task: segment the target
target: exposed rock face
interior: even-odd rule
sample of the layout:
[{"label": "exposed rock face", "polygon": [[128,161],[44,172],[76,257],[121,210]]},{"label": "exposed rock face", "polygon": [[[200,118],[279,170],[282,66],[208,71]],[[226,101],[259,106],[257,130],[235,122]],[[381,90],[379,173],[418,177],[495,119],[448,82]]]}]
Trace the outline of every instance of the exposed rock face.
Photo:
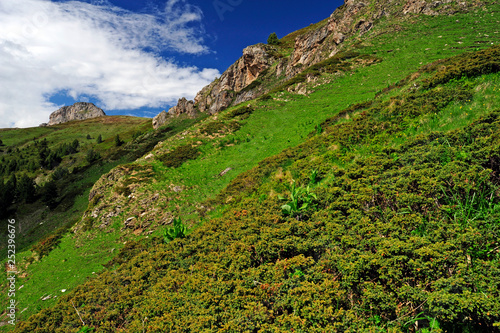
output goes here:
[{"label": "exposed rock face", "polygon": [[49,126],[63,123],[75,120],[82,120],[104,116],[106,115],[103,110],[97,107],[93,103],[79,102],[69,106],[65,106],[54,112],[50,116]]},{"label": "exposed rock face", "polygon": [[322,44],[330,33],[330,32],[326,26],[319,30],[313,31],[311,33],[298,37],[295,41],[295,48],[293,53],[291,57],[291,61],[288,66],[287,73],[288,76],[294,75],[296,71],[292,70],[300,64],[302,65],[306,65],[314,61],[315,56],[316,57],[318,49]]},{"label": "exposed rock face", "polygon": [[185,98],[181,98],[178,102],[177,106],[175,106],[170,109],[169,110],[169,114],[173,115],[178,116],[182,114],[186,114],[190,117],[195,117],[197,112],[196,111],[195,106],[193,101],[189,101]]},{"label": "exposed rock face", "polygon": [[257,44],[243,49],[243,56],[236,63],[232,65],[216,80],[201,90],[196,96],[194,101],[189,101],[185,98],[181,98],[176,106],[172,107],[167,114],[162,112],[153,119],[153,127],[157,128],[163,125],[167,120],[168,115],[175,116],[186,114],[191,117],[195,117],[198,111],[213,114],[218,112],[228,107],[233,104],[237,104],[252,99],[256,97],[256,93],[251,91],[242,91],[258,78],[276,59],[268,53],[268,48],[271,47],[264,44]]},{"label": "exposed rock face", "polygon": [[165,111],[163,111],[154,118],[152,124],[154,129],[157,129],[162,126],[167,122],[170,117],[179,116],[182,114],[186,114],[188,116],[192,118],[196,117],[198,112],[195,106],[193,101],[189,101],[185,98],[180,98],[177,105],[169,109],[168,113]]},{"label": "exposed rock face", "polygon": [[352,0],[347,0],[342,6],[331,15],[326,25],[319,29],[300,36],[296,39],[294,51],[286,70],[287,77],[292,77],[306,68],[327,58],[332,56],[338,52],[338,46],[343,43],[347,37],[357,32],[361,34],[365,33],[371,29],[373,25],[372,21],[365,19],[356,20],[359,15],[367,5],[365,3]]},{"label": "exposed rock face", "polygon": [[[274,62],[275,58],[268,54],[268,46],[263,44],[257,44],[243,49],[243,56],[234,64],[229,67],[221,76],[221,77],[204,88],[199,92],[195,98],[195,104],[201,112],[206,112],[213,114],[226,108],[231,105],[236,94],[256,80],[262,72],[266,70]],[[254,98],[252,96],[245,98]]]},{"label": "exposed rock face", "polygon": [[162,126],[167,122],[167,120],[169,117],[168,113],[165,111],[160,112],[157,116],[153,118],[152,124],[154,129],[157,129]]},{"label": "exposed rock face", "polygon": [[402,7],[393,0],[378,1],[372,0],[345,0],[344,4],[332,13],[327,22],[318,28],[299,35],[295,40],[294,50],[289,58],[277,58],[272,55],[272,46],[261,44],[247,47],[243,52],[243,56],[239,59],[224,72],[221,77],[202,89],[196,96],[194,102],[181,99],[176,107],[172,108],[169,113],[177,115],[186,113],[191,115],[194,110],[214,114],[230,106],[256,98],[267,92],[250,85],[269,68],[269,72],[279,78],[289,79],[313,65],[333,56],[340,51],[345,40],[354,36],[358,36],[369,32],[380,18],[388,16],[397,16],[415,14],[433,15],[450,14],[460,10],[465,10],[470,6],[480,6],[481,0],[471,1],[442,0],[438,1],[420,0],[403,0]]}]

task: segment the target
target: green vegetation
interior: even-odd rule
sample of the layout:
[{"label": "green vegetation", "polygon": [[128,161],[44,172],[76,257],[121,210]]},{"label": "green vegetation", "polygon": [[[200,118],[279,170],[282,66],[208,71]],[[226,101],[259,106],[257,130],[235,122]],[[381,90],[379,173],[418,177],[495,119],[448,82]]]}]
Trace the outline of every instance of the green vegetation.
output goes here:
[{"label": "green vegetation", "polygon": [[[118,133],[115,137],[114,141],[114,145],[117,147],[118,147],[122,146],[125,142],[120,139],[119,135]],[[135,133],[134,134],[135,136]]]},{"label": "green vegetation", "polygon": [[[294,180],[292,184],[287,187],[290,193],[290,200],[286,205],[281,206],[282,211],[284,215],[288,215],[294,217],[299,221],[304,218],[303,213],[305,213],[308,209],[313,208],[313,201],[317,198],[316,194],[312,193],[309,186],[305,187],[297,187]],[[279,198],[282,200],[285,200],[284,196]]]},{"label": "green vegetation", "polygon": [[[82,247],[79,239],[73,237],[72,226],[82,218],[82,214],[88,206],[90,188],[99,178],[121,163],[129,162],[151,150],[158,142],[178,133],[198,120],[180,119],[173,122],[169,127],[153,131],[149,120],[127,117],[107,117],[63,124],[52,127],[29,129],[2,130],[1,132],[12,144],[14,154],[10,155],[4,154],[0,156],[0,170],[15,161],[18,168],[9,170],[10,177],[0,183],[0,205],[9,218],[15,218],[19,225],[16,242],[17,261],[23,262],[19,279],[27,288],[16,293],[21,302],[31,304],[21,315],[25,316],[37,312],[44,307],[52,305],[56,299],[42,301],[42,297],[54,292],[58,286],[55,280],[64,281],[65,289],[70,289],[79,284],[94,273],[100,271],[103,264],[114,256],[112,249],[121,249],[116,235],[107,235],[101,245],[97,245],[99,237],[92,236],[92,241]],[[46,148],[52,151],[62,151],[64,147],[76,147],[75,142],[79,142],[76,152],[63,156],[58,167],[52,170],[39,168],[29,169],[30,162],[18,162],[31,158],[35,161],[39,159],[38,150]],[[123,145],[116,151],[112,146],[112,141],[107,140],[97,147],[91,140],[87,142],[85,133],[91,132],[93,137],[98,137],[100,131],[107,132],[110,138],[114,138],[113,131],[126,139],[131,138],[132,134],[131,129],[141,128],[142,135]],[[87,154],[91,150],[100,155],[100,159],[90,164],[86,159]],[[6,242],[0,242],[1,254],[4,259],[8,251],[5,250]],[[33,137],[32,133],[39,133],[40,129],[44,137]],[[87,266],[82,270],[82,257]],[[2,227],[8,219],[2,219]],[[81,272],[74,276],[70,272]],[[32,137],[24,140],[23,135]],[[10,327],[0,327],[0,331]]]},{"label": "green vegetation", "polygon": [[198,149],[194,147],[189,144],[185,145],[181,145],[170,152],[160,156],[159,158],[163,163],[167,167],[179,168],[184,162],[189,160],[194,159],[198,156]]},{"label": "green vegetation", "polygon": [[[453,82],[401,94],[349,109],[353,118],[345,123],[336,117],[323,123],[324,132],[263,162],[250,172],[256,176],[270,166],[275,169],[266,177],[256,177],[253,186],[238,190],[238,196],[220,217],[209,220],[194,230],[190,236],[167,244],[158,244],[134,256],[120,266],[77,288],[74,294],[62,297],[56,307],[42,311],[30,321],[19,324],[18,332],[33,330],[39,324],[48,329],[70,331],[80,322],[77,316],[67,316],[61,328],[43,324],[75,303],[85,322],[101,331],[120,318],[128,323],[127,330],[141,330],[146,316],[149,331],[224,329],[231,331],[264,330],[279,326],[285,331],[366,330],[412,330],[418,325],[421,329],[482,331],[500,320],[499,289],[493,287],[498,276],[500,213],[499,179],[497,174],[500,170],[499,139],[500,111],[488,110],[478,104],[476,117],[463,127],[449,118],[450,111],[468,108],[484,98],[494,98],[493,92],[500,87],[500,77],[498,73],[474,78],[465,84]],[[306,220],[279,214],[281,203],[276,193],[287,195],[287,179],[305,182],[318,178],[311,171],[314,165],[323,177],[314,189],[316,207]],[[430,120],[435,124],[447,120],[454,129],[446,129],[439,125],[433,130],[418,134],[418,126]],[[93,293],[95,289],[113,288],[114,302],[110,303],[104,293]],[[307,190],[291,186],[288,191],[301,192],[296,207],[300,206]],[[240,183],[241,174],[226,190]],[[273,164],[281,160],[281,171]]]},{"label": "green vegetation", "polygon": [[164,230],[164,235],[163,233],[164,241],[166,242],[171,241],[178,238],[185,238],[188,230],[187,228],[182,222],[180,218],[174,218],[173,221],[173,227]]},{"label": "green vegetation", "polygon": [[[72,234],[62,230],[52,233],[20,255],[23,288],[19,292],[20,304],[30,304],[14,332],[77,332],[86,329],[98,332],[243,332],[247,331],[308,332],[350,331],[383,332],[495,332],[500,322],[500,191],[500,99],[499,46],[488,47],[476,41],[500,42],[496,20],[500,7],[493,5],[469,13],[435,17],[414,16],[397,23],[384,18],[372,31],[355,39],[341,54],[307,70],[315,79],[289,82],[269,94],[206,119],[180,120],[156,132],[133,128],[113,169],[108,169],[92,188],[75,198],[75,205],[88,207]],[[287,91],[299,82],[311,90],[306,96]],[[110,138],[103,143],[102,158],[115,158],[104,151],[114,145]],[[68,156],[50,173],[70,177],[62,169]],[[10,191],[20,185],[17,178],[2,183]],[[58,289],[62,280],[68,286],[65,294]],[[138,161],[123,164],[134,153]],[[91,148],[78,147],[80,156]],[[59,296],[41,302],[43,295]],[[284,37],[281,48],[292,39]],[[56,191],[66,190],[59,183]]]},{"label": "green vegetation", "polygon": [[272,45],[279,45],[280,43],[280,41],[275,32],[274,32],[270,34],[267,40],[267,44]]}]

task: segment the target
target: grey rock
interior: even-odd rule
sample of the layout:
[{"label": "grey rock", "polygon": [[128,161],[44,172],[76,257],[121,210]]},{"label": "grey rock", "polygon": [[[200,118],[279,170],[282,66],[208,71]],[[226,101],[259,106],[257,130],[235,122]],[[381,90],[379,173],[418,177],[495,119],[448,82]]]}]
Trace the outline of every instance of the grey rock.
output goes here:
[{"label": "grey rock", "polygon": [[153,118],[152,123],[154,129],[157,129],[162,126],[166,123],[169,117],[168,113],[165,111],[163,111]]},{"label": "grey rock", "polygon": [[78,102],[70,106],[65,106],[54,112],[50,116],[50,120],[47,126],[50,126],[76,120],[82,120],[106,116],[103,110],[91,103],[82,102]]},{"label": "grey rock", "polygon": [[178,104],[170,109],[169,110],[169,114],[173,115],[178,116],[182,114],[187,114],[188,116],[193,118],[196,117],[197,113],[195,106],[193,101],[189,101],[185,98],[181,98],[180,100],[179,98]]}]

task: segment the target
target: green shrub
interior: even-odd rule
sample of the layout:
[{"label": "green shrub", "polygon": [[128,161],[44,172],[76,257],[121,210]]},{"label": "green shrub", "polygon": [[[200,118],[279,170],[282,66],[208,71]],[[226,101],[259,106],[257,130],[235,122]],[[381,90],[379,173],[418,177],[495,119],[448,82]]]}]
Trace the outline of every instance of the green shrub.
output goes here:
[{"label": "green shrub", "polygon": [[124,141],[120,139],[119,135],[118,134],[115,136],[114,143],[116,147],[118,147],[122,146],[124,143]]},{"label": "green shrub", "polygon": [[423,89],[429,89],[441,84],[446,83],[454,79],[459,80],[463,77],[471,78],[486,74],[500,72],[500,46],[494,46],[492,47],[481,51],[470,53],[465,53],[454,57],[446,61],[437,62],[435,66],[428,66],[423,70],[429,72],[436,71],[439,65],[441,69],[428,79],[424,80],[423,85]]},{"label": "green shrub", "polygon": [[263,84],[263,81],[259,78],[265,74],[262,73],[258,76],[260,77],[256,79],[248,85],[241,90],[240,93],[242,93],[254,90],[255,89]]},{"label": "green shrub", "polygon": [[206,135],[211,135],[222,132],[225,128],[226,128],[224,123],[219,121],[215,121],[217,122],[210,122],[206,125],[201,128],[200,131],[202,133]]},{"label": "green shrub", "polygon": [[243,105],[245,106],[240,106],[232,110],[226,114],[226,119],[231,119],[236,117],[240,117],[241,119],[245,119],[249,117],[252,112],[254,111],[254,107],[250,105]]},{"label": "green shrub", "polygon": [[[25,174],[23,174],[16,183],[16,190],[18,199],[27,203],[31,203],[34,202],[35,198],[35,184],[34,180]],[[0,183],[1,181],[3,184],[3,179],[0,179]]]},{"label": "green shrub", "polygon": [[44,203],[51,209],[53,209],[58,205],[58,201],[59,191],[56,182],[52,180],[51,180],[44,184],[44,185],[41,189],[41,198]]},{"label": "green shrub", "polygon": [[93,150],[94,149],[89,149],[86,154],[86,161],[90,164],[91,164],[96,161],[100,159],[101,159],[101,157],[100,153]]},{"label": "green shrub", "polygon": [[61,227],[55,231],[51,234],[47,236],[37,243],[31,247],[31,251],[35,252],[39,257],[41,259],[46,256],[61,243],[61,239],[68,231],[68,227]]},{"label": "green shrub", "polygon": [[51,176],[52,180],[58,180],[62,179],[68,175],[69,175],[69,171],[67,168],[61,167],[59,167],[55,169]]},{"label": "green shrub", "polygon": [[189,144],[185,144],[187,145],[182,145],[175,148],[171,151],[158,157],[163,163],[166,167],[171,167],[176,168],[181,166],[185,162],[189,160],[196,159],[199,154],[198,149]]}]

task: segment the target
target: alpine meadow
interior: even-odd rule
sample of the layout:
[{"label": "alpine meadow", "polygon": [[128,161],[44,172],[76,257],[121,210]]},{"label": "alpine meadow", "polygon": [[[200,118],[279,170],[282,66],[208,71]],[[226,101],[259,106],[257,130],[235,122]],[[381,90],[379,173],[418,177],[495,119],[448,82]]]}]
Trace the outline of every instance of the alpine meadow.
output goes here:
[{"label": "alpine meadow", "polygon": [[[500,332],[500,3],[489,0],[383,0],[347,1],[323,20],[281,38],[271,31],[268,43],[245,47],[242,57],[190,101],[182,98],[175,107],[151,119],[122,116],[102,116],[33,128],[0,130],[0,201],[1,229],[0,258],[5,277],[16,271],[15,325],[9,324],[9,279],[0,281],[0,332],[28,333],[135,332]],[[8,219],[16,219],[16,262],[13,268],[8,258]]]}]

